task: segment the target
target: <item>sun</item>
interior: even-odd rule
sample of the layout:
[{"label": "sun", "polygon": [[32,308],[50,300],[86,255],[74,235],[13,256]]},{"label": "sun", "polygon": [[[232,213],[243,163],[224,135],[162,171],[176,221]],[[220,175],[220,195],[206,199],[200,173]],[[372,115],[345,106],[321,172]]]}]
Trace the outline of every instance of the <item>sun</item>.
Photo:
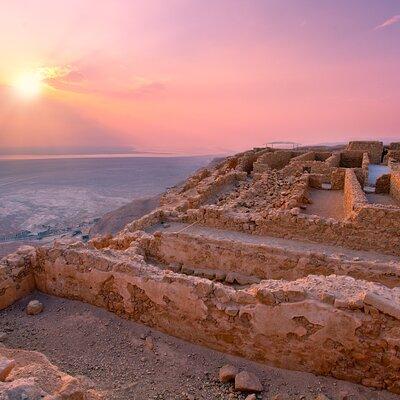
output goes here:
[{"label": "sun", "polygon": [[43,78],[39,72],[29,72],[21,74],[14,82],[13,85],[17,94],[21,97],[25,99],[32,99],[38,97],[41,93],[43,89]]}]

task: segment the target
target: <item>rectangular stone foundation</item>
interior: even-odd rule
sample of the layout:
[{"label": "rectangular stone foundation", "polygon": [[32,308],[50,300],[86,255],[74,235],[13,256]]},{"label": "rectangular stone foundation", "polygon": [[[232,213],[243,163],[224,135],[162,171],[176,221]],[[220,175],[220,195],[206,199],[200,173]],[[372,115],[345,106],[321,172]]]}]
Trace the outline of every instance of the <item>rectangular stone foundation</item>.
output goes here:
[{"label": "rectangular stone foundation", "polygon": [[126,318],[138,321],[167,333],[195,343],[278,367],[315,373],[352,381],[379,388],[384,388],[400,393],[398,377],[400,370],[399,343],[400,321],[400,294],[398,289],[391,289],[372,283],[343,276],[312,276],[290,282],[286,281],[266,280],[242,290],[206,279],[165,271],[147,264],[134,242],[131,247],[121,251],[109,249],[97,250],[82,244],[36,250],[36,258],[31,258],[31,265],[25,267],[33,274],[37,289],[47,294],[79,300],[104,308]]}]

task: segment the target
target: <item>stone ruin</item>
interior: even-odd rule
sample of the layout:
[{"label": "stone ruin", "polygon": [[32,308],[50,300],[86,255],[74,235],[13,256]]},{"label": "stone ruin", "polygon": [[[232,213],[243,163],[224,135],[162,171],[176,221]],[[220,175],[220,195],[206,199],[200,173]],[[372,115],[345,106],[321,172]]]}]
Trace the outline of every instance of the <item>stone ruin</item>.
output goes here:
[{"label": "stone ruin", "polygon": [[[52,246],[35,248],[25,246],[0,261],[0,309],[4,309],[36,289],[51,295],[84,301],[194,343],[277,367],[321,374],[400,394],[400,171],[393,170],[377,183],[377,192],[391,197],[395,205],[372,203],[364,191],[370,165],[383,159],[383,147],[374,142],[351,142],[346,150],[337,152],[293,151],[259,148],[228,157],[214,167],[203,169],[164,194],[158,209],[127,225],[118,235],[98,237],[84,243],[73,239],[56,241]],[[312,191],[323,191],[324,195],[340,194],[343,218],[333,218],[307,212],[313,205]],[[329,200],[321,206],[329,207]]]}]

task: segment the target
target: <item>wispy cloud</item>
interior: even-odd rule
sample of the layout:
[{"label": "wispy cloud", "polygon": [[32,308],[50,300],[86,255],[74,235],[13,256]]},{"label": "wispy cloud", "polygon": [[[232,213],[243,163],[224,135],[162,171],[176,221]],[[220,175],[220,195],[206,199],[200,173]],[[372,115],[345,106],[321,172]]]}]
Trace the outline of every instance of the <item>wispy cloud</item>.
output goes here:
[{"label": "wispy cloud", "polygon": [[385,21],[381,24],[375,27],[374,30],[377,30],[385,28],[400,22],[400,14],[396,15],[395,15]]},{"label": "wispy cloud", "polygon": [[55,89],[79,93],[86,93],[102,95],[112,97],[131,99],[146,97],[159,94],[165,90],[165,84],[157,81],[151,80],[136,76],[130,76],[124,71],[117,70],[110,74],[104,74],[100,68],[94,69],[93,68],[81,69],[76,66],[67,65],[65,66],[56,66],[44,67],[40,69],[40,73],[45,83]]}]

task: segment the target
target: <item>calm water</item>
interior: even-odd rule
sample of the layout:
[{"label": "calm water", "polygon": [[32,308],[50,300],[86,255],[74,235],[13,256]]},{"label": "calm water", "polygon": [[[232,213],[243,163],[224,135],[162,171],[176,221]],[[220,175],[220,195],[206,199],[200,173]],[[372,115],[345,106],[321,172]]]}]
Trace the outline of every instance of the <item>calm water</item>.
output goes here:
[{"label": "calm water", "polygon": [[136,198],[148,197],[159,193],[181,181],[196,170],[211,161],[212,157],[136,157],[132,158],[49,159],[39,160],[0,160],[0,234],[12,234],[25,229],[33,231],[42,229],[43,226],[57,227],[76,224],[99,216]]}]

